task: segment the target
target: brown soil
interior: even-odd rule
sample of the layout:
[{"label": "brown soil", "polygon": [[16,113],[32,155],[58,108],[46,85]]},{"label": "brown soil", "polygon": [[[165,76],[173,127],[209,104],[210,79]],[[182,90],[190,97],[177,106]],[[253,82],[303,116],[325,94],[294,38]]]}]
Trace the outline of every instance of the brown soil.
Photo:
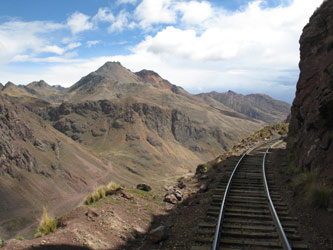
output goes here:
[{"label": "brown soil", "polygon": [[287,203],[291,213],[299,219],[299,230],[303,240],[307,243],[310,249],[317,250],[326,250],[333,249],[333,240],[332,236],[333,232],[333,214],[321,208],[316,208],[309,204],[302,195],[303,194],[294,192],[291,183],[290,177],[283,174],[283,170],[289,166],[285,143],[276,149],[273,149],[272,153],[268,158],[269,162],[268,167],[274,167],[275,179],[281,188],[281,194],[283,198]]},{"label": "brown soil", "polygon": [[[159,190],[153,190],[149,192],[140,191],[133,189],[126,189],[126,191],[107,197],[89,206],[83,205],[77,208],[67,215],[60,219],[61,225],[55,233],[32,240],[11,240],[6,243],[3,249],[97,249],[190,249],[193,243],[197,228],[198,221],[204,214],[206,207],[210,200],[211,195],[209,190],[205,193],[199,192],[200,186],[203,182],[206,183],[213,179],[199,180],[193,176],[182,179],[186,186],[183,190],[183,199],[179,204],[175,205],[163,202],[163,198],[166,191],[164,187]],[[169,239],[158,244],[152,243],[149,237],[149,232],[154,228],[164,224],[168,229]]]},{"label": "brown soil", "polygon": [[[182,191],[184,196],[183,200],[178,205],[173,205],[163,202],[165,191],[164,187],[156,188],[149,192],[139,191],[132,189],[127,189],[122,193],[107,197],[90,206],[80,206],[61,219],[62,227],[58,228],[55,233],[39,238],[31,240],[9,240],[3,249],[75,249],[107,249],[128,250],[150,249],[154,250],[179,249],[184,250],[189,249],[193,246],[197,235],[199,223],[205,215],[206,210],[209,205],[213,190],[217,182],[217,175],[223,174],[223,166],[235,163],[235,157],[230,157],[225,161],[220,163],[218,168],[210,170],[207,175],[208,179],[201,180],[194,176],[187,177],[183,180],[186,186]],[[316,209],[305,202],[302,196],[294,196],[288,178],[280,173],[288,164],[284,144],[278,149],[274,149],[268,158],[267,167],[274,168],[276,180],[281,187],[281,194],[283,198],[289,205],[291,213],[299,218],[301,236],[311,249],[316,250],[333,249],[333,241],[331,237],[333,230],[333,215],[322,209]],[[168,239],[157,244],[150,241],[149,232],[160,225],[168,227]],[[209,185],[208,192],[200,192],[200,186],[204,183]]]}]

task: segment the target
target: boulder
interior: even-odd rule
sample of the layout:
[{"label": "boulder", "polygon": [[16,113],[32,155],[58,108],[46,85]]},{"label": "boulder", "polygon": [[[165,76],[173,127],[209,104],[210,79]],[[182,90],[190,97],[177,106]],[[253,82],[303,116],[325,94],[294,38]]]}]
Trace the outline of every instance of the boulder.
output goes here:
[{"label": "boulder", "polygon": [[200,192],[204,192],[208,191],[208,185],[206,184],[201,184],[199,191]]},{"label": "boulder", "polygon": [[181,201],[183,196],[181,191],[178,189],[174,189],[173,193],[179,202],[180,201]]},{"label": "boulder", "polygon": [[172,204],[177,204],[178,202],[178,201],[177,197],[173,194],[166,194],[165,198],[164,196],[164,201]]},{"label": "boulder", "polygon": [[134,196],[122,190],[121,195],[122,197],[129,200],[133,200],[134,198]]},{"label": "boulder", "polygon": [[146,192],[151,191],[152,188],[147,184],[138,184],[136,188],[140,190],[146,191],[148,191]]},{"label": "boulder", "polygon": [[161,225],[161,226],[158,227],[150,231],[150,233],[149,233],[151,241],[155,242],[153,243],[158,243],[162,241],[167,239],[168,237],[168,231],[166,226]]},{"label": "boulder", "polygon": [[182,189],[186,187],[186,183],[185,185],[184,181],[180,181],[177,186],[178,188]]},{"label": "boulder", "polygon": [[91,208],[90,208],[86,211],[85,215],[86,215],[88,220],[93,221],[96,219],[93,219],[99,216],[96,210],[95,210]]}]

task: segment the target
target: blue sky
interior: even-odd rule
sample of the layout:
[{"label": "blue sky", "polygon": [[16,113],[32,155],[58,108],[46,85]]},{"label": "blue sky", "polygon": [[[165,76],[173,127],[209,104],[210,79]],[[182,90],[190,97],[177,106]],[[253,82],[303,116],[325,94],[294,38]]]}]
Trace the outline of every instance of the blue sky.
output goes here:
[{"label": "blue sky", "polygon": [[173,83],[181,86],[192,93],[232,90],[243,94],[254,93],[266,93],[276,98],[291,102],[294,96],[298,75],[299,47],[298,42],[302,29],[315,9],[321,4],[322,0],[213,0],[209,1],[195,0],[61,0],[54,1],[36,0],[29,1],[20,0],[13,0],[1,2],[0,15],[0,82],[5,83],[11,81],[17,84],[23,84],[42,79],[53,85],[71,86],[82,77],[95,70],[107,61],[119,61],[127,68],[135,72],[144,69],[152,69]]}]

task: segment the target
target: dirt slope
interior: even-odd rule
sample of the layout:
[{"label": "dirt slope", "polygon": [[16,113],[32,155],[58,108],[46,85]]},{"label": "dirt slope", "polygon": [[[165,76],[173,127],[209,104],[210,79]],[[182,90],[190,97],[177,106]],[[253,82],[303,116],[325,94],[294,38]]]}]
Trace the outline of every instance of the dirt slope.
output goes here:
[{"label": "dirt slope", "polygon": [[0,94],[0,209],[0,232],[3,239],[15,234],[21,229],[34,223],[41,210],[42,206],[48,206],[51,213],[60,214],[71,209],[81,202],[82,198],[91,191],[96,182],[107,182],[113,177],[111,165],[102,161],[75,142],[55,129],[36,115],[20,105],[16,99]]}]

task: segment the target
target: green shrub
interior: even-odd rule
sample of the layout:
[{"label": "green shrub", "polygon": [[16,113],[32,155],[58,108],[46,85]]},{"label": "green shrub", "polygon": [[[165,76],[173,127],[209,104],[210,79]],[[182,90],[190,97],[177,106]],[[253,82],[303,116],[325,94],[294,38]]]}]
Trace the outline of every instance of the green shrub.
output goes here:
[{"label": "green shrub", "polygon": [[46,208],[44,206],[43,208],[43,212],[42,217],[40,221],[37,233],[35,234],[35,238],[43,236],[51,233],[54,232],[57,226],[57,220],[53,218],[50,216],[49,215]]},{"label": "green shrub", "polygon": [[196,175],[200,174],[204,174],[208,172],[208,165],[206,164],[199,164],[196,169]]},{"label": "green shrub", "polygon": [[24,238],[23,236],[17,236],[16,239],[21,241],[25,239]]}]

